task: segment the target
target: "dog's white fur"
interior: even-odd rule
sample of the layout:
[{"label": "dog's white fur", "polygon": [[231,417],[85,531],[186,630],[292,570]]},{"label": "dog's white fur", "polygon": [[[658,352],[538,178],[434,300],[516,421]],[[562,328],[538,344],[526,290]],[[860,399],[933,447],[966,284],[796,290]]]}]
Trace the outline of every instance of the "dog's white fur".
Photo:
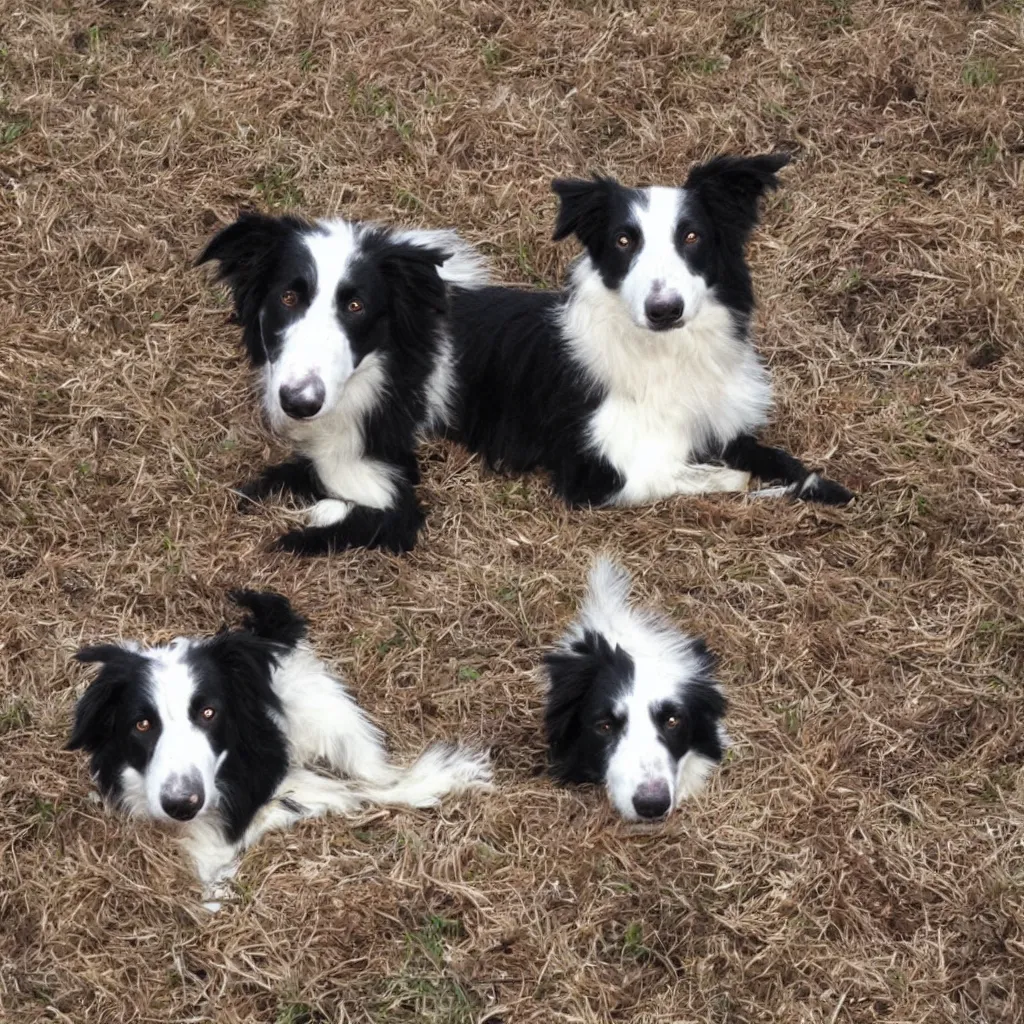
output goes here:
[{"label": "dog's white fur", "polygon": [[[616,496],[615,504],[632,505],[680,494],[747,490],[750,474],[723,466],[695,463],[691,459],[714,429],[722,436],[756,431],[766,424],[773,403],[767,369],[753,347],[736,333],[729,311],[708,290],[691,300],[696,308],[677,329],[653,333],[637,321],[637,311],[623,292],[609,291],[587,255],[574,264],[571,296],[563,311],[560,324],[575,357],[608,391],[589,423],[591,445],[621,473],[626,484]],[[637,296],[645,295],[657,280],[670,280],[686,293],[687,277],[702,282],[675,253],[674,262],[666,251],[655,264],[652,259],[632,269],[626,279]],[[661,228],[671,242],[669,228]]]}]

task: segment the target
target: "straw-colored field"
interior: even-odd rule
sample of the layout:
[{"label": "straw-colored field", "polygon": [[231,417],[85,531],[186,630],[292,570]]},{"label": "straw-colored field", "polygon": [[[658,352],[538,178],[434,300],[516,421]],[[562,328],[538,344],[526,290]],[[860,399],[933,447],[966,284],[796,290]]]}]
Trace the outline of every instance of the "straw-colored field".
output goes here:
[{"label": "straw-colored field", "polygon": [[[232,0],[0,0],[0,1022],[129,1022],[653,1024],[1018,1022],[1024,1017],[1024,499],[1024,130],[1024,11],[1020,2],[809,0],[656,3]],[[264,432],[224,292],[189,264],[207,236],[244,206],[459,227],[512,283],[555,284],[576,247],[552,244],[552,176],[603,170],[630,182],[680,183],[691,163],[719,151],[762,152],[776,147],[796,155],[752,245],[760,347],[772,366],[780,400],[771,438],[858,491],[857,505],[840,511],[716,496],[618,512],[569,513],[539,480],[495,479],[459,449],[436,443],[422,451],[429,526],[411,557],[359,552],[303,563],[265,550],[292,515],[281,504],[241,517],[229,488],[279,451]],[[208,917],[188,869],[165,833],[108,817],[91,801],[84,758],[60,750],[86,673],[69,662],[78,644],[120,637],[154,640],[214,628],[230,614],[223,594],[235,584],[278,588],[311,617],[314,638],[407,759],[430,738],[458,737],[493,747],[499,791],[452,801],[440,813],[377,810],[272,836],[245,858],[234,903]],[[557,790],[545,776],[538,658],[571,617],[593,551],[615,552],[638,577],[638,590],[719,652],[735,748],[706,795],[658,829],[620,825],[598,792]]]}]

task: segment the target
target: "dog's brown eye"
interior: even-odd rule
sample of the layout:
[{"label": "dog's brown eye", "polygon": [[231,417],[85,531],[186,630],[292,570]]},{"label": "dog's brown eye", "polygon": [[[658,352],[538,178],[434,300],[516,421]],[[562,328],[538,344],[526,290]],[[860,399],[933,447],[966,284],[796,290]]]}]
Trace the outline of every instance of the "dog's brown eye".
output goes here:
[{"label": "dog's brown eye", "polygon": [[135,726],[136,730],[142,733],[148,732],[151,728],[151,722],[147,719],[141,719],[136,722]]},{"label": "dog's brown eye", "polygon": [[280,299],[281,303],[287,308],[293,308],[297,305],[299,300],[298,295],[295,291],[290,289],[283,292]]},{"label": "dog's brown eye", "polygon": [[616,239],[616,245],[621,249],[629,249],[632,245],[632,239],[627,233],[621,233]]},{"label": "dog's brown eye", "polygon": [[696,232],[690,231],[685,235],[684,242],[687,245],[691,245],[696,244],[699,240],[699,236]]},{"label": "dog's brown eye", "polygon": [[665,726],[669,729],[673,729],[677,728],[680,724],[681,720],[678,716],[669,716],[665,721]]},{"label": "dog's brown eye", "polygon": [[362,312],[364,307],[361,301],[357,299],[351,299],[346,305],[347,311],[351,313],[358,313]]},{"label": "dog's brown eye", "polygon": [[208,706],[203,708],[200,713],[202,718],[207,721],[211,721],[216,715],[216,710],[212,707]]},{"label": "dog's brown eye", "polygon": [[597,723],[597,731],[604,734],[610,733],[612,729],[612,722],[605,720]]}]

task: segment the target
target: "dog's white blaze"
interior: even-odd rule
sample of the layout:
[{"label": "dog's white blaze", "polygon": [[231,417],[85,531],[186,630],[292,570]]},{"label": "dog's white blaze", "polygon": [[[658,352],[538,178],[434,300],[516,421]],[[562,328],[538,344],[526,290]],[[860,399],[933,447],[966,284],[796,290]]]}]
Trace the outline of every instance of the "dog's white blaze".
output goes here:
[{"label": "dog's white blaze", "polygon": [[648,330],[645,304],[649,298],[681,297],[684,304],[683,319],[686,324],[699,314],[708,289],[704,279],[690,270],[675,245],[675,232],[685,205],[685,193],[678,189],[667,187],[652,187],[644,190],[646,201],[636,200],[631,207],[631,215],[642,236],[641,246],[618,290],[636,327]]},{"label": "dog's white blaze", "polygon": [[287,417],[280,406],[279,390],[283,386],[296,387],[315,377],[323,383],[326,393],[322,410],[311,421],[323,416],[340,400],[342,390],[355,369],[355,359],[350,343],[337,318],[336,295],[338,287],[347,275],[358,249],[356,228],[343,220],[323,223],[323,232],[310,232],[301,237],[317,273],[310,305],[301,318],[288,326],[283,333],[281,350],[274,362],[267,365],[265,402],[274,427],[286,427]]},{"label": "dog's white blaze", "polygon": [[575,264],[573,293],[562,314],[562,325],[574,355],[607,390],[607,395],[590,420],[589,431],[591,445],[623,475],[626,484],[614,500],[619,504],[636,504],[675,494],[746,489],[749,475],[725,467],[695,464],[693,459],[713,433],[726,437],[759,429],[766,423],[771,406],[771,386],[765,367],[753,348],[738,336],[728,311],[710,291],[696,316],[680,329],[658,333],[637,326],[620,293],[608,290],[587,257]]},{"label": "dog's white blaze", "polygon": [[211,748],[208,734],[191,720],[189,710],[197,686],[184,656],[188,642],[178,641],[166,647],[156,648],[148,652],[150,680],[149,693],[159,720],[160,733],[144,778],[146,801],[150,817],[167,820],[168,816],[161,806],[161,794],[175,795],[189,776],[198,776],[204,787],[204,802],[197,812],[201,814],[216,807],[218,802],[216,773],[224,758]]},{"label": "dog's white blaze", "polygon": [[[662,741],[651,715],[648,687],[640,684],[640,666],[638,666],[634,689],[616,703],[615,713],[626,718],[625,728],[609,760],[605,780],[606,790],[615,809],[624,820],[636,820],[640,817],[634,807],[633,796],[644,782],[663,781],[669,789],[670,806],[674,806],[675,774],[672,757]],[[673,695],[666,689],[662,699],[667,699]]]}]

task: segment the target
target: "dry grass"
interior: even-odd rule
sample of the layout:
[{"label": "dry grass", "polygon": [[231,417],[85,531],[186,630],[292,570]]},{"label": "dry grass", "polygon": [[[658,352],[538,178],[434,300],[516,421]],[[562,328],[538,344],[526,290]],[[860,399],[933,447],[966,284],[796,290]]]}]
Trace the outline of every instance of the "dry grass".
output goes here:
[{"label": "dry grass", "polygon": [[[59,0],[54,4],[0,2],[0,78],[0,1021],[485,1022],[1012,1022],[1024,1017],[1024,772],[1022,500],[1024,154],[1021,2],[810,0],[651,3],[232,0]],[[227,488],[270,455],[222,293],[188,263],[212,228],[247,204],[460,227],[490,252],[508,281],[556,281],[572,247],[551,245],[550,176],[601,167],[628,180],[680,181],[691,161],[722,149],[761,151],[781,145],[799,153],[753,247],[762,343],[781,392],[775,437],[861,492],[856,508],[836,512],[717,498],[591,515],[566,513],[540,482],[492,479],[461,451],[437,444],[424,452],[430,528],[411,558],[359,553],[304,564],[263,551],[287,515],[237,516]],[[430,813],[388,812],[307,825],[253,850],[240,875],[239,902],[212,919],[199,912],[188,872],[161,834],[102,816],[90,802],[83,760],[59,751],[82,673],[68,668],[76,644],[120,635],[156,639],[205,628],[225,615],[224,589],[237,584],[278,587],[311,613],[316,638],[405,756],[435,735],[493,743],[502,791]],[[736,749],[708,795],[657,831],[618,825],[596,793],[556,790],[543,776],[537,658],[570,617],[592,551],[605,545],[624,558],[644,594],[705,635],[721,654]]]}]

